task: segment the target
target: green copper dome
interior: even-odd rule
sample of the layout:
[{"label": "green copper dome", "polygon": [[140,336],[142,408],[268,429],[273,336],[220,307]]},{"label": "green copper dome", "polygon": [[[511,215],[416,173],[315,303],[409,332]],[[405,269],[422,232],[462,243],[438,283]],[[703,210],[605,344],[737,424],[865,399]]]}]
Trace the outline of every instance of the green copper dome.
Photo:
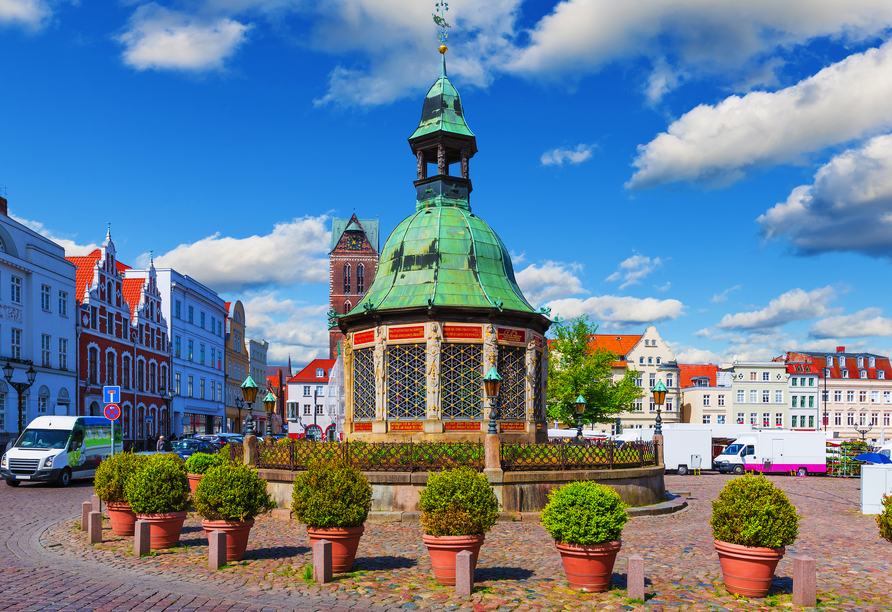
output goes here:
[{"label": "green copper dome", "polygon": [[439,131],[474,137],[474,135],[466,124],[463,114],[463,109],[459,94],[446,75],[444,54],[442,61],[441,76],[433,85],[426,96],[424,101],[421,120],[415,132],[410,136],[410,140]]},{"label": "green copper dome", "polygon": [[453,306],[495,308],[532,313],[536,312],[524,297],[516,282],[510,257],[504,243],[484,221],[465,208],[435,206],[418,211],[399,224],[384,245],[373,284],[351,313],[362,313],[367,307],[379,311],[387,309],[440,306]]}]

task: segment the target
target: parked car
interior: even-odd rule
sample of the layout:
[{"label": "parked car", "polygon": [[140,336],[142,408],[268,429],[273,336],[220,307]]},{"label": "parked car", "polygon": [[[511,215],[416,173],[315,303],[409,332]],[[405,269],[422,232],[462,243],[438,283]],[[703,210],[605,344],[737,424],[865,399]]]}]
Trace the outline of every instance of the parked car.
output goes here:
[{"label": "parked car", "polygon": [[227,444],[231,442],[239,444],[243,443],[244,439],[243,434],[227,433],[221,433],[217,434],[198,434],[193,438],[208,442],[215,445],[218,450],[223,448]]},{"label": "parked car", "polygon": [[216,454],[220,448],[206,440],[194,439],[189,439],[177,440],[173,442],[171,452],[175,453],[185,460],[194,453],[199,453]]}]

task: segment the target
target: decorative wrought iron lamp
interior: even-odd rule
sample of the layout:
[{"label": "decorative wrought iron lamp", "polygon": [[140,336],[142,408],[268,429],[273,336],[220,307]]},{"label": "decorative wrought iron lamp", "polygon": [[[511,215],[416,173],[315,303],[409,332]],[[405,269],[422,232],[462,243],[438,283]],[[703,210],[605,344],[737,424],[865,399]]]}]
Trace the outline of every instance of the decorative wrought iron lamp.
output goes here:
[{"label": "decorative wrought iron lamp", "polygon": [[662,435],[662,428],[661,407],[665,400],[667,389],[665,385],[659,380],[652,390],[654,401],[657,407],[657,415],[656,417],[654,435]]},{"label": "decorative wrought iron lamp", "polygon": [[262,400],[267,414],[266,431],[266,436],[271,438],[273,434],[272,415],[277,399],[275,395],[270,391]]},{"label": "decorative wrought iron lamp", "polygon": [[583,442],[582,419],[586,406],[586,401],[582,395],[580,394],[576,399],[574,403],[577,420],[577,433],[576,437],[578,442]]},{"label": "decorative wrought iron lamp", "polygon": [[244,399],[248,407],[248,414],[245,421],[245,435],[255,435],[253,416],[252,417],[253,404],[258,392],[258,386],[249,375],[241,385],[240,385]]},{"label": "decorative wrought iron lamp", "polygon": [[36,372],[32,366],[26,371],[27,382],[14,382],[11,380],[14,369],[8,360],[3,369],[4,376],[8,383],[16,389],[17,393],[18,419],[18,430],[20,434],[23,431],[25,426],[24,420],[25,414],[24,415],[23,395],[34,383],[36,376]]},{"label": "decorative wrought iron lamp", "polygon": [[496,421],[497,414],[496,401],[499,394],[502,378],[494,367],[491,366],[489,371],[483,378],[485,393],[490,402],[490,409],[488,434],[498,434],[497,422]]}]

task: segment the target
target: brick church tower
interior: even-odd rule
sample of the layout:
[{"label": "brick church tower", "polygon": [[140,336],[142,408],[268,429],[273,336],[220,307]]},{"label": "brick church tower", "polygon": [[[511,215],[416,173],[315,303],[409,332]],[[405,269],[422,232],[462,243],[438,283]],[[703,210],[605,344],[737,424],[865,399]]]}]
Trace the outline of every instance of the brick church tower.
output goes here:
[{"label": "brick church tower", "polygon": [[[337,314],[346,314],[357,304],[373,282],[377,269],[379,257],[379,221],[375,219],[358,219],[355,214],[349,219],[333,219],[330,259],[330,306]],[[330,353],[332,358],[337,357],[337,345],[345,336],[336,328],[330,331]]]}]

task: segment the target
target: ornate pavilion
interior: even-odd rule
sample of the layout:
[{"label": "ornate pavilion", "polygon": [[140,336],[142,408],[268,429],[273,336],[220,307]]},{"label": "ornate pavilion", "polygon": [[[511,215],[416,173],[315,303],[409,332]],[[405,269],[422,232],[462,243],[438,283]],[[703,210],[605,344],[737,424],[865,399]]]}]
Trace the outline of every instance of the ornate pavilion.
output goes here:
[{"label": "ornate pavilion", "polygon": [[[350,440],[389,441],[482,440],[487,429],[489,406],[484,397],[483,377],[494,365],[503,379],[497,404],[499,433],[506,441],[527,442],[545,439],[545,404],[547,385],[547,349],[544,334],[552,321],[529,304],[517,285],[508,249],[495,232],[470,207],[469,161],[477,153],[476,139],[466,123],[460,96],[446,74],[445,47],[441,47],[442,73],[424,99],[420,124],[408,140],[417,165],[415,212],[400,223],[384,244],[375,280],[364,296],[347,315],[330,314],[333,323],[345,334],[344,355],[346,403],[345,432]],[[428,176],[428,164],[436,164],[436,175]],[[449,173],[454,167],[460,168],[458,177]]]}]

